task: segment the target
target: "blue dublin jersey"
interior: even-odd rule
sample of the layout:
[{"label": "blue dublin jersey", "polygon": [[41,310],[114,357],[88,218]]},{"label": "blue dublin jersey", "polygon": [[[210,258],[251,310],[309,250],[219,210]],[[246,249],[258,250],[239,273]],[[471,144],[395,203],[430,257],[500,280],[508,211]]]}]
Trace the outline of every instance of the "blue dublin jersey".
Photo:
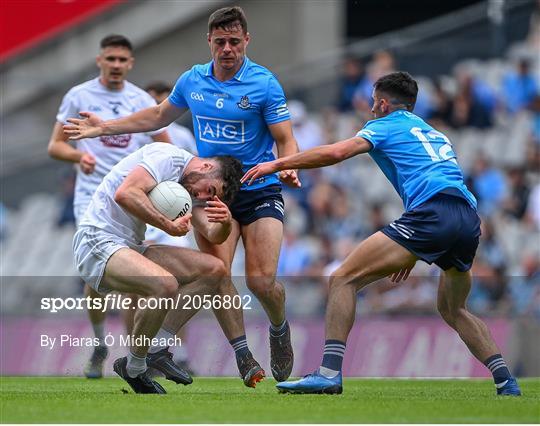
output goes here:
[{"label": "blue dublin jersey", "polygon": [[369,141],[373,146],[370,154],[402,198],[406,212],[412,210],[443,190],[452,189],[468,201],[471,206],[476,209],[476,199],[464,184],[463,177],[450,141],[444,134],[434,129],[417,116],[407,111],[398,110],[384,117],[369,121],[357,135]]},{"label": "blue dublin jersey", "polygon": [[[221,155],[229,155],[241,160],[245,171],[257,164],[275,159],[272,151],[274,140],[267,126],[290,119],[283,90],[274,75],[268,70],[245,57],[243,65],[232,79],[222,82],[218,81],[213,75],[213,62],[202,65],[196,65],[188,71],[181,75],[168,99],[174,105],[180,108],[189,108],[192,114],[194,131],[198,152],[201,157],[209,157]],[[241,190],[254,190],[280,183],[276,173],[259,179],[251,185],[243,185]]]}]

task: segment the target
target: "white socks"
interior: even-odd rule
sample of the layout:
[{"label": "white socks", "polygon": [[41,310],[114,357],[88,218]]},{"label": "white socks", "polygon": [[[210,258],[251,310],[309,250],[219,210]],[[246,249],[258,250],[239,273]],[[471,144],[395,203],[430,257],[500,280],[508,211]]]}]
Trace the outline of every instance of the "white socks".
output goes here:
[{"label": "white socks", "polygon": [[140,357],[133,354],[129,351],[127,358],[127,366],[126,368],[128,376],[134,378],[143,373],[147,370],[146,357]]},{"label": "white socks", "polygon": [[322,366],[320,367],[319,368],[319,373],[323,376],[329,379],[336,377],[339,373],[339,371],[336,371]]}]

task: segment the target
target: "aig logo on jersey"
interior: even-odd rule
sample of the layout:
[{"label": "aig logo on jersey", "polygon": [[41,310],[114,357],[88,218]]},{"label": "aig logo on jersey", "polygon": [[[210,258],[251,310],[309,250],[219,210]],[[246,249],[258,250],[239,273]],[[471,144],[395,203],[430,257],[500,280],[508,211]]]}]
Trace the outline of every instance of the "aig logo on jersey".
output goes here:
[{"label": "aig logo on jersey", "polygon": [[192,99],[197,101],[204,102],[204,96],[202,94],[195,92],[191,92],[190,96],[191,98]]},{"label": "aig logo on jersey", "polygon": [[198,125],[199,139],[205,142],[219,144],[240,144],[244,143],[245,134],[244,121],[236,120],[227,120],[210,117],[200,116],[197,115],[196,118]]}]

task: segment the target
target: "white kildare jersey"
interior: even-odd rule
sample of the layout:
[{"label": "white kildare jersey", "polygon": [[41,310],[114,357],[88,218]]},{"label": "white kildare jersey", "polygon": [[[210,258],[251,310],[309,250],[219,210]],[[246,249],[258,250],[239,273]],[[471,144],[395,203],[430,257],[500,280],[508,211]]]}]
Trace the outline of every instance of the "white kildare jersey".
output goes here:
[{"label": "white kildare jersey", "polygon": [[170,144],[166,144],[158,142],[143,147],[123,159],[110,170],[96,190],[88,207],[80,223],[80,227],[95,227],[135,245],[141,244],[145,238],[146,224],[123,209],[114,199],[116,191],[128,174],[138,166],[142,167],[154,178],[157,183],[168,181],[179,182],[183,174],[185,167],[194,156],[188,152]]},{"label": "white kildare jersey", "polygon": [[[123,89],[119,91],[111,91],[99,82],[99,77],[74,87],[64,96],[56,118],[59,123],[68,124],[66,119],[79,117],[79,112],[84,111],[94,113],[103,120],[109,120],[127,116],[142,109],[156,105],[154,99],[143,90],[125,80]],[[84,211],[94,192],[105,176],[120,160],[144,145],[154,142],[151,138],[152,135],[159,133],[164,130],[159,130],[155,132],[109,136],[77,140],[77,149],[90,154],[95,158],[96,164],[94,172],[90,174],[85,174],[78,168],[75,187],[74,202],[75,211]]]}]

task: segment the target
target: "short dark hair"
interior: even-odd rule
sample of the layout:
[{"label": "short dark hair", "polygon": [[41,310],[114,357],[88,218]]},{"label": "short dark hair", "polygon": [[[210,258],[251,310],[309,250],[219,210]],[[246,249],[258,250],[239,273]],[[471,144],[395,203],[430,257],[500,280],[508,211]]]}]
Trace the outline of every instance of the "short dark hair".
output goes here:
[{"label": "short dark hair", "polygon": [[390,102],[395,105],[405,105],[408,109],[413,110],[416,101],[418,90],[418,86],[416,82],[409,73],[400,71],[391,73],[380,78],[375,82],[373,86],[376,91],[385,93],[391,97]]},{"label": "short dark hair", "polygon": [[209,18],[208,25],[208,32],[211,33],[214,29],[221,28],[227,30],[231,28],[238,22],[242,28],[244,33],[247,33],[247,20],[244,12],[242,8],[238,6],[234,6],[232,7],[227,7],[219,9],[212,13]]},{"label": "short dark hair", "polygon": [[214,158],[220,166],[219,173],[223,182],[223,194],[221,198],[224,203],[228,205],[233,201],[236,194],[239,190],[241,185],[240,180],[243,175],[242,162],[231,156],[218,156]]},{"label": "short dark hair", "polygon": [[149,84],[145,87],[145,91],[147,92],[152,91],[159,95],[163,94],[164,93],[169,93],[172,91],[172,87],[168,84],[164,82],[160,81],[156,81]]},{"label": "short dark hair", "polygon": [[112,34],[107,36],[102,39],[99,46],[103,49],[107,47],[122,47],[126,48],[130,51],[133,51],[132,43],[125,36],[116,34]]}]

